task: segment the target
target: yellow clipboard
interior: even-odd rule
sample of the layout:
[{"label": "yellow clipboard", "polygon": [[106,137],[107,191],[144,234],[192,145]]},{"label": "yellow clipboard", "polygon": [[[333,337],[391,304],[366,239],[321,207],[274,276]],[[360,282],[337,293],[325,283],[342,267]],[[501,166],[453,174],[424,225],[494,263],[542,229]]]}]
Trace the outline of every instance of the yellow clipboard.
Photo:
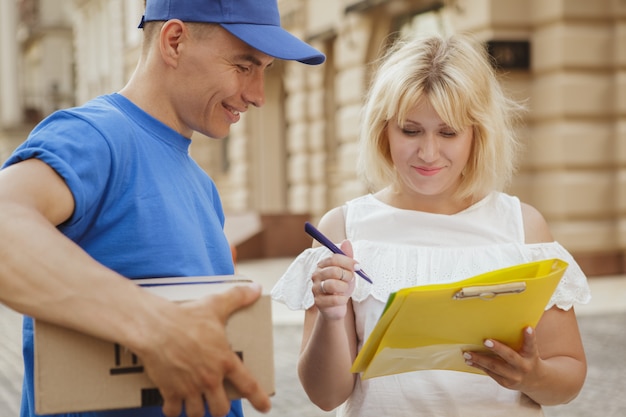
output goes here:
[{"label": "yellow clipboard", "polygon": [[560,259],[549,259],[496,270],[454,283],[429,285],[406,288],[390,294],[384,312],[353,363],[352,372],[362,374],[362,379],[413,371],[434,369],[481,373],[478,369],[466,365],[462,355],[464,351],[486,351],[483,342],[486,338],[496,339],[516,349],[521,347],[523,340],[523,328],[536,325],[566,269],[568,264]]}]

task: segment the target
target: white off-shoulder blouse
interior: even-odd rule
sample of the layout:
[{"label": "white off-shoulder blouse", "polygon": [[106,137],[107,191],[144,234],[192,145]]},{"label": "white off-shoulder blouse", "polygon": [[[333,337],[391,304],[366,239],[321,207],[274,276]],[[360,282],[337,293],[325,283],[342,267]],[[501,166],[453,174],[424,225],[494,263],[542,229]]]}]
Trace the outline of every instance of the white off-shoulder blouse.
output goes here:
[{"label": "white off-shoulder blouse", "polygon": [[[588,303],[591,296],[585,275],[567,250],[557,242],[525,244],[521,205],[517,197],[494,191],[479,202],[456,214],[446,215],[399,209],[388,205],[369,194],[347,202],[344,207],[346,237],[352,242],[355,258],[373,281],[373,285],[356,276],[356,287],[352,295],[359,349],[370,334],[382,312],[389,294],[405,287],[458,281],[486,272],[527,262],[553,258],[563,259],[569,266],[545,309],[555,306],[568,311],[575,303]],[[487,376],[460,372],[444,371],[420,371],[363,380],[359,378],[352,395],[338,411],[339,416],[508,416],[543,416],[541,408],[519,392],[505,389]],[[287,305],[291,309],[307,309],[313,305],[312,283],[311,278],[318,262],[332,253],[325,247],[306,249],[296,258],[271,291],[272,298]]]}]

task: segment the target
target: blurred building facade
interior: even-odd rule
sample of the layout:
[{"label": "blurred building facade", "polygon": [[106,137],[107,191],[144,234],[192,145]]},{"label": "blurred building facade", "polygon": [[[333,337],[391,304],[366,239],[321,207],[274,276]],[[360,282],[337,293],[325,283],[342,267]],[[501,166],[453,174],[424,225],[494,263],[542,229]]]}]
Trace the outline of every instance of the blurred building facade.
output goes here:
[{"label": "blurred building facade", "polygon": [[[267,76],[265,107],[249,111],[224,140],[197,137],[191,148],[196,161],[217,181],[227,213],[256,212],[276,217],[307,216],[314,221],[328,209],[368,191],[355,173],[360,110],[374,61],[396,33],[436,31],[446,33],[470,31],[486,42],[499,65],[504,88],[530,107],[521,134],[526,147],[523,163],[509,191],[539,209],[547,219],[557,240],[571,251],[589,276],[626,273],[626,0],[279,0],[283,26],[326,53],[327,63],[316,68],[290,62],[278,62]],[[136,27],[143,11],[143,0],[5,0],[0,3],[0,156],[3,161],[40,118],[57,109],[82,103],[95,96],[121,89],[136,66],[142,33]]]}]

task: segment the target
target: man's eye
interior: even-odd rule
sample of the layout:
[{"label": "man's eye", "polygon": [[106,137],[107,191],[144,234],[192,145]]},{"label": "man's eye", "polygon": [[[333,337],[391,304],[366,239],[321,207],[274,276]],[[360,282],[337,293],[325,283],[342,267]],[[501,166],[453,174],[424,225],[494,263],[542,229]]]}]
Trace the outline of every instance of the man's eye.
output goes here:
[{"label": "man's eye", "polygon": [[241,65],[239,65],[237,66],[240,71],[246,73],[244,72],[248,72],[250,71],[250,67],[245,66]]}]

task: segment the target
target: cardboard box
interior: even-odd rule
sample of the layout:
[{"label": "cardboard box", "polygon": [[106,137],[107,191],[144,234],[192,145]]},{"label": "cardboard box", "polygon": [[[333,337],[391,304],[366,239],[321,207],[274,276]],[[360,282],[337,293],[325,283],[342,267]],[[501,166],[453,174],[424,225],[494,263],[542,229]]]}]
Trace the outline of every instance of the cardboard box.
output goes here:
[{"label": "cardboard box", "polygon": [[[160,394],[145,372],[140,360],[122,346],[85,335],[78,332],[40,321],[35,321],[35,406],[37,414],[49,414],[120,409],[162,404]],[[269,394],[274,394],[273,332],[271,314],[271,299],[266,293],[254,304],[233,314],[227,324],[226,331],[233,350],[241,357],[245,365],[257,379],[263,390]],[[137,282],[151,292],[177,302],[196,299],[204,296],[221,292],[242,282],[243,276],[212,276],[173,278],[143,279]],[[235,389],[227,383],[226,388],[231,399],[241,398]]]}]

